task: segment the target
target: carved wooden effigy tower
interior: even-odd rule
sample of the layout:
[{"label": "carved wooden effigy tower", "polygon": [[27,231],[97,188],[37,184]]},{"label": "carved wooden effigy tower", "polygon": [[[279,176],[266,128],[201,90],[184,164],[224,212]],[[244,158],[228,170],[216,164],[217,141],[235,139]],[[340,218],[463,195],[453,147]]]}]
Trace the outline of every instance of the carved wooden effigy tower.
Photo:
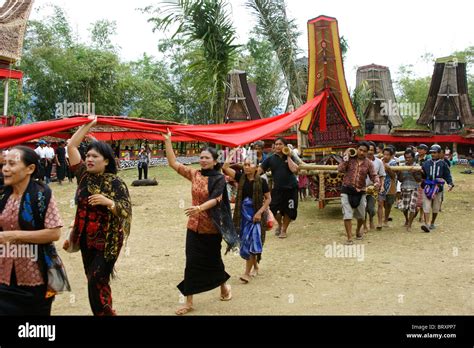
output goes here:
[{"label": "carved wooden effigy tower", "polygon": [[301,123],[300,128],[301,135],[300,144],[304,157],[310,160],[324,154],[328,154],[338,149],[350,146],[354,140],[354,132],[360,125],[355,113],[348,91],[345,79],[337,20],[327,16],[319,16],[308,21],[308,39],[309,49],[307,101],[323,93],[327,96],[315,110],[311,111]]}]

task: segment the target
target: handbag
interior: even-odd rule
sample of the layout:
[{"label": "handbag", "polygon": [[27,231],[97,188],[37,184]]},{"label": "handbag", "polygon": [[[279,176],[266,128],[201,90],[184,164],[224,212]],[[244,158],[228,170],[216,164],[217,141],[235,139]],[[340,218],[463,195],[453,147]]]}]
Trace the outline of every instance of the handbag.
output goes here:
[{"label": "handbag", "polygon": [[68,232],[66,239],[68,242],[68,248],[64,250],[69,253],[72,253],[76,252],[80,250],[80,246],[78,243],[74,243],[74,239],[72,235],[74,227],[74,219],[69,227]]},{"label": "handbag", "polygon": [[268,208],[265,213],[266,215],[267,213],[267,229],[270,230],[273,228],[275,219],[273,214],[269,208]]},{"label": "handbag", "polygon": [[58,254],[56,249],[53,243],[51,243],[43,246],[44,253],[44,257],[46,265],[47,271],[47,290],[55,293],[59,293],[67,291],[71,291],[70,283],[69,282],[64,265],[61,259]]}]

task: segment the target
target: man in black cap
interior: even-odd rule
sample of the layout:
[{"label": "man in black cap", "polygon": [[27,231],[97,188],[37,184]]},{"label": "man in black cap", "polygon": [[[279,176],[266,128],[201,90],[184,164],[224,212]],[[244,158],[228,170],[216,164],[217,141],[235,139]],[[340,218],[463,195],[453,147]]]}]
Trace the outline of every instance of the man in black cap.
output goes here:
[{"label": "man in black cap", "polygon": [[[422,185],[423,191],[423,209],[425,221],[421,228],[425,233],[435,229],[435,222],[440,209],[443,198],[444,184],[448,183],[448,191],[451,191],[454,186],[450,170],[443,158],[441,154],[441,147],[438,145],[433,145],[430,149],[430,153],[432,158],[425,161],[422,166],[423,172],[423,181]],[[428,225],[430,211],[432,214],[431,224]]]},{"label": "man in black cap", "polygon": [[425,144],[421,144],[417,146],[417,149],[418,151],[415,157],[415,163],[419,164],[421,166],[427,160],[431,158],[431,156],[427,154],[429,150],[428,146]]},{"label": "man in black cap", "polygon": [[41,181],[45,180],[47,164],[47,147],[46,149],[47,142],[43,140],[38,141],[38,146],[35,150],[40,159],[40,163],[38,172],[38,176]]}]

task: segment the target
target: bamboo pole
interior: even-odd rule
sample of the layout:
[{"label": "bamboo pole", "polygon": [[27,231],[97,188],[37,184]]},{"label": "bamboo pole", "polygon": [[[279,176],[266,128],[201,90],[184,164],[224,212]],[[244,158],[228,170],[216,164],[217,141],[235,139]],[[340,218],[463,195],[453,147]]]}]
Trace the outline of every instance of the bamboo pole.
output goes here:
[{"label": "bamboo pole", "polygon": [[8,116],[9,92],[9,80],[8,77],[5,81],[4,100],[4,107],[3,114],[4,116]]},{"label": "bamboo pole", "polygon": [[301,170],[311,171],[315,170],[324,171],[333,171],[337,170],[338,165],[320,165],[306,164],[304,165],[300,165],[299,168]]},{"label": "bamboo pole", "polygon": [[395,171],[393,172],[408,171],[412,170],[417,171],[422,171],[422,167],[420,166],[390,166],[390,170]]},{"label": "bamboo pole", "polygon": [[[339,166],[333,165],[314,165],[308,164],[306,165],[300,165],[299,167],[300,173],[304,175],[303,172],[315,172],[319,175],[318,171],[329,172],[337,172],[337,167]],[[390,169],[391,170],[395,172],[403,171],[407,171],[412,170],[419,171],[423,170],[421,166],[391,166]]]},{"label": "bamboo pole", "polygon": [[301,170],[297,173],[300,175],[306,175],[310,176],[322,174],[338,174],[339,172],[335,170]]}]

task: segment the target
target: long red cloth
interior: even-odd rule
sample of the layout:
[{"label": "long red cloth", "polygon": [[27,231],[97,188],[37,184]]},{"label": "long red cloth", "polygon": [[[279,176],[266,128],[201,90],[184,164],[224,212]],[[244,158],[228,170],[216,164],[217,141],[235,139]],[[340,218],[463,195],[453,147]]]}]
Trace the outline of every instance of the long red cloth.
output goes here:
[{"label": "long red cloth", "polygon": [[[290,128],[301,121],[309,111],[314,110],[326,94],[322,93],[293,112],[259,120],[234,123],[230,124],[202,125],[171,125],[134,121],[133,118],[127,119],[117,119],[98,116],[98,124],[107,125],[125,128],[131,130],[124,132],[96,132],[92,134],[99,140],[140,139],[163,140],[159,132],[166,132],[168,127],[173,134],[172,141],[186,141],[195,140],[209,142],[233,147],[245,144],[277,134]],[[6,148],[26,142],[30,140],[53,134],[89,123],[87,117],[76,117],[74,118],[39,122],[32,124],[0,129],[0,148]],[[152,134],[146,132],[153,132]]]}]

